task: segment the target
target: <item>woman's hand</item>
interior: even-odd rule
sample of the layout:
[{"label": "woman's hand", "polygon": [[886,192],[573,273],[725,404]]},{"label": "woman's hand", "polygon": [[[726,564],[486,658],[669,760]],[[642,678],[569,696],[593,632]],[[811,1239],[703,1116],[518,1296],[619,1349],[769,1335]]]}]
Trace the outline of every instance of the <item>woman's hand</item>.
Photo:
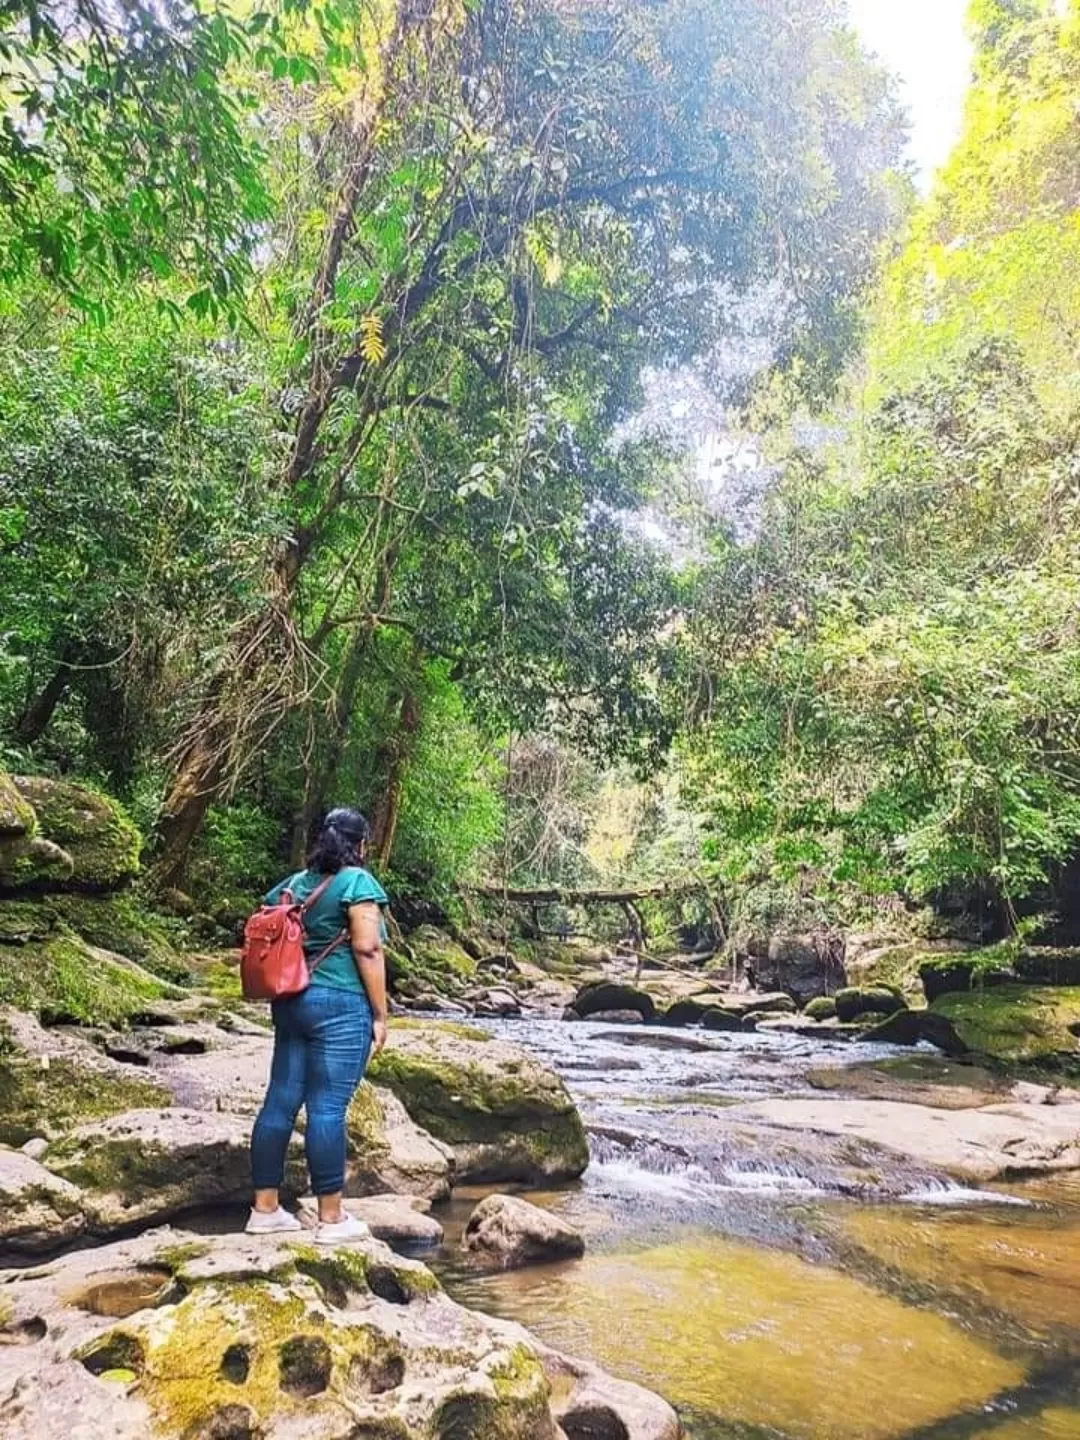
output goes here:
[{"label": "woman's hand", "polygon": [[387,1037],[387,1020],[385,1016],[374,1018],[372,1037],[371,1058],[379,1054],[385,1045]]}]

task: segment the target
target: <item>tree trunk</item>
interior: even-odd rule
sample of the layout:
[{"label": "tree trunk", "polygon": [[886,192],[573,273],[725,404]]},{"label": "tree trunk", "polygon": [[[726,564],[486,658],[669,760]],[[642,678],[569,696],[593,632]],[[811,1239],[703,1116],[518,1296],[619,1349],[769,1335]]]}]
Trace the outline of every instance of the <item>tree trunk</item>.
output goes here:
[{"label": "tree trunk", "polygon": [[412,686],[407,684],[402,695],[395,729],[382,748],[384,760],[382,770],[386,777],[385,787],[374,808],[372,819],[372,856],[375,867],[381,871],[387,867],[392,855],[404,792],[406,774],[420,723],[420,712],[418,698]]},{"label": "tree trunk", "polygon": [[329,731],[318,761],[309,771],[302,802],[294,819],[291,853],[292,865],[301,866],[316,817],[326,804],[327,796],[339,770],[348,733],[348,727],[374,626],[366,621],[356,627],[335,692]]},{"label": "tree trunk", "polygon": [[73,657],[66,648],[54,672],[42,690],[26,707],[18,718],[14,730],[15,737],[20,743],[29,745],[37,741],[48,727],[59,704],[68,690],[72,675],[70,662]]}]

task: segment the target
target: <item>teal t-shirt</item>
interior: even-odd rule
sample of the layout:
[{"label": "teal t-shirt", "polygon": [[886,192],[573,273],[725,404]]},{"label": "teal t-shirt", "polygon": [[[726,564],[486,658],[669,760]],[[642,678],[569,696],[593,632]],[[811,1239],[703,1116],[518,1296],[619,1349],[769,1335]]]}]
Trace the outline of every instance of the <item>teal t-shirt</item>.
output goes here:
[{"label": "teal t-shirt", "polygon": [[[318,956],[333,939],[348,927],[348,909],[360,903],[376,903],[381,907],[388,904],[388,895],[370,873],[362,867],[346,867],[337,873],[320,897],[304,915],[305,951],[309,961]],[[363,987],[347,937],[322,960],[312,976],[311,984],[362,992]],[[326,877],[306,869],[285,879],[266,895],[266,903],[276,903],[287,888],[297,903],[304,902]]]}]

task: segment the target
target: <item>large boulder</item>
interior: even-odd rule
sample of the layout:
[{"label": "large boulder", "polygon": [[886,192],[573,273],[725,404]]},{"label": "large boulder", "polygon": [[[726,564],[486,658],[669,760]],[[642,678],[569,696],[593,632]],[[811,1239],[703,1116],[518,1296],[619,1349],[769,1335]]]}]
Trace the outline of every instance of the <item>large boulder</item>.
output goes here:
[{"label": "large boulder", "polygon": [[578,1258],[584,1254],[584,1242],[579,1232],[559,1217],[519,1197],[506,1195],[490,1195],[473,1210],[465,1228],[462,1244],[466,1253],[481,1264],[497,1269],[512,1269],[561,1260]]},{"label": "large boulder", "polygon": [[[115,800],[81,785],[36,776],[12,777],[15,789],[36,815],[38,835],[56,849],[53,857],[27,855],[14,873],[3,877],[8,886],[60,881],[80,890],[105,891],[124,885],[138,873],[141,838],[137,829]],[[56,873],[67,868],[59,855],[70,857],[70,874]]]},{"label": "large boulder", "polygon": [[[62,1271],[44,1270],[12,1288],[12,1309],[3,1321],[8,1335],[47,1342],[0,1345],[0,1431],[7,1440],[177,1440],[231,1440],[259,1436],[263,1440],[403,1440],[420,1436],[482,1440],[584,1440],[585,1436],[619,1435],[631,1440],[676,1440],[679,1425],[671,1409],[655,1397],[544,1348],[522,1328],[468,1311],[450,1300],[424,1266],[400,1259],[374,1239],[340,1251],[318,1251],[282,1238],[216,1237],[213,1242],[169,1231],[70,1257]],[[577,1422],[576,1417],[600,1416],[602,1428]]]},{"label": "large boulder", "polygon": [[946,994],[934,1001],[929,1014],[949,1025],[963,1046],[972,1052],[1008,1063],[1060,1064],[1080,1062],[1080,989],[1069,987],[1043,987],[1012,984]]},{"label": "large boulder", "polygon": [[[49,1148],[46,1158],[49,1170],[79,1188],[90,1228],[101,1235],[134,1225],[158,1222],[194,1209],[246,1203],[250,1196],[250,1122],[240,1115],[175,1108],[134,1111],[85,1124]],[[298,1195],[307,1184],[299,1145],[293,1147],[285,1187]]]},{"label": "large boulder", "polygon": [[459,1179],[469,1181],[540,1183],[578,1177],[588,1165],[588,1149],[582,1121],[561,1079],[522,1051],[466,1026],[447,1024],[410,1025],[399,1023],[391,1027],[389,1043],[370,1068],[371,1081],[394,1091],[416,1124],[453,1149]]},{"label": "large boulder", "polygon": [[636,1011],[646,1024],[654,1019],[656,1008],[652,997],[643,990],[633,986],[611,982],[603,982],[582,986],[572,1003],[572,1007],[580,1017],[585,1018],[603,1012]]},{"label": "large boulder", "polygon": [[355,1096],[348,1115],[349,1152],[348,1165],[348,1187],[351,1193],[378,1195],[384,1192],[419,1197],[432,1201],[448,1198],[454,1173],[454,1153],[450,1146],[435,1139],[414,1122],[397,1096],[383,1088],[364,1083]]},{"label": "large boulder", "polygon": [[829,992],[846,981],[838,942],[831,936],[821,933],[799,933],[779,932],[770,938],[766,956],[752,962],[756,985],[767,990],[783,991],[794,997],[800,1004]]},{"label": "large boulder", "polygon": [[78,1188],[52,1173],[35,1160],[17,1150],[0,1148],[0,1250],[37,1253],[53,1250],[75,1238],[85,1228],[86,1220],[82,1197]]},{"label": "large boulder", "polygon": [[[790,996],[784,992],[765,993],[754,991],[749,991],[737,994],[727,994],[720,998],[723,1009],[741,1019],[753,1013],[766,1014],[788,1014],[795,1013],[797,1006]],[[712,997],[714,1003],[718,997]]]}]

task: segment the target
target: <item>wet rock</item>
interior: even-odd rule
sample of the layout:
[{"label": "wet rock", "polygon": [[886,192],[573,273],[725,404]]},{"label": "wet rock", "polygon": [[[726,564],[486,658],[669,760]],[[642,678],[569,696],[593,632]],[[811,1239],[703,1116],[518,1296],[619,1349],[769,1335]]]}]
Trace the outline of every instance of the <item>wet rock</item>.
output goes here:
[{"label": "wet rock", "polygon": [[978,1182],[1080,1168],[1080,1101],[1057,1106],[1006,1103],[965,1110],[928,1109],[923,1106],[883,1100],[842,1099],[768,1100],[726,1109],[724,1123],[742,1126],[753,1124],[870,1142],[899,1153],[920,1164],[943,1170],[964,1181]]},{"label": "wet rock", "polygon": [[829,1020],[837,1015],[837,1007],[835,997],[820,996],[811,1000],[806,1006],[803,1013],[812,1020],[816,1021]]},{"label": "wet rock", "polygon": [[836,1016],[844,1023],[849,1023],[864,1015],[890,1015],[906,1007],[906,1002],[893,991],[884,988],[862,989],[855,987],[848,987],[838,991],[835,997]]},{"label": "wet rock", "polygon": [[739,1015],[723,1007],[713,1006],[704,1011],[701,1018],[701,1023],[706,1030],[721,1032],[737,1031],[742,1029],[742,1021]]},{"label": "wet rock", "polygon": [[510,990],[493,987],[482,991],[470,992],[467,998],[476,1015],[494,1017],[517,1016],[521,1014],[522,1007],[519,998]]},{"label": "wet rock", "polygon": [[[250,1194],[250,1121],[239,1115],[172,1108],[129,1112],[86,1124],[49,1148],[49,1169],[79,1188],[91,1229],[98,1233],[163,1220],[191,1209],[246,1202]],[[299,1194],[307,1185],[298,1144],[290,1163],[286,1187]]]},{"label": "wet rock", "polygon": [[57,1248],[78,1235],[85,1227],[86,1220],[82,1197],[78,1188],[47,1170],[36,1160],[18,1151],[0,1148],[0,1248],[30,1253],[43,1252]]},{"label": "wet rock", "polygon": [[1080,986],[1080,947],[1026,947],[1017,954],[1013,967],[1018,977],[1025,982],[1053,987],[1064,986]]},{"label": "wet rock", "polygon": [[603,982],[584,986],[579,991],[573,1002],[572,1008],[583,1018],[602,1012],[634,1010],[648,1024],[655,1016],[655,1003],[645,991],[630,985]]},{"label": "wet rock", "polygon": [[752,1013],[795,1013],[798,1007],[789,995],[779,992],[768,992],[749,991],[738,994],[727,994],[722,999],[723,1009],[741,1018]]},{"label": "wet rock", "polygon": [[590,1023],[602,1023],[620,1025],[639,1025],[644,1023],[642,1014],[637,1009],[617,1009],[593,1012],[581,1018]]},{"label": "wet rock", "polygon": [[656,1017],[656,1023],[664,1026],[681,1027],[701,1023],[707,1009],[711,1008],[699,1000],[687,999],[677,1001],[661,1014]]},{"label": "wet rock", "polygon": [[431,1024],[418,1028],[392,1027],[388,1046],[371,1066],[371,1080],[395,1093],[418,1125],[453,1150],[459,1180],[538,1183],[548,1180],[575,1178],[588,1166],[588,1150],[581,1119],[560,1078],[524,1052],[467,1026]]},{"label": "wet rock", "polygon": [[578,1258],[584,1253],[584,1240],[575,1229],[560,1218],[516,1196],[492,1195],[483,1200],[474,1210],[467,1223],[462,1240],[463,1249],[475,1260],[496,1269],[513,1269],[560,1260]]},{"label": "wet rock", "polygon": [[[61,1274],[45,1271],[17,1286],[12,1323],[34,1320],[50,1338],[45,1346],[0,1346],[0,1430],[7,1440],[177,1440],[238,1440],[242,1437],[317,1435],[323,1440],[399,1440],[415,1436],[501,1437],[505,1440],[556,1440],[557,1418],[607,1404],[633,1440],[672,1440],[678,1433],[673,1412],[659,1400],[540,1345],[522,1327],[477,1315],[450,1301],[424,1266],[396,1257],[375,1239],[332,1253],[272,1237],[198,1237],[167,1231],[70,1257]],[[86,1298],[117,1277],[163,1270],[173,1282],[165,1290],[147,1286],[146,1307],[117,1318],[97,1313]]]},{"label": "wet rock", "polygon": [[864,1037],[869,1042],[913,1046],[923,1041],[930,1043],[947,1055],[956,1056],[968,1054],[969,1048],[960,1037],[955,1027],[946,1017],[927,1010],[904,1010],[898,1011],[866,1031]]}]

